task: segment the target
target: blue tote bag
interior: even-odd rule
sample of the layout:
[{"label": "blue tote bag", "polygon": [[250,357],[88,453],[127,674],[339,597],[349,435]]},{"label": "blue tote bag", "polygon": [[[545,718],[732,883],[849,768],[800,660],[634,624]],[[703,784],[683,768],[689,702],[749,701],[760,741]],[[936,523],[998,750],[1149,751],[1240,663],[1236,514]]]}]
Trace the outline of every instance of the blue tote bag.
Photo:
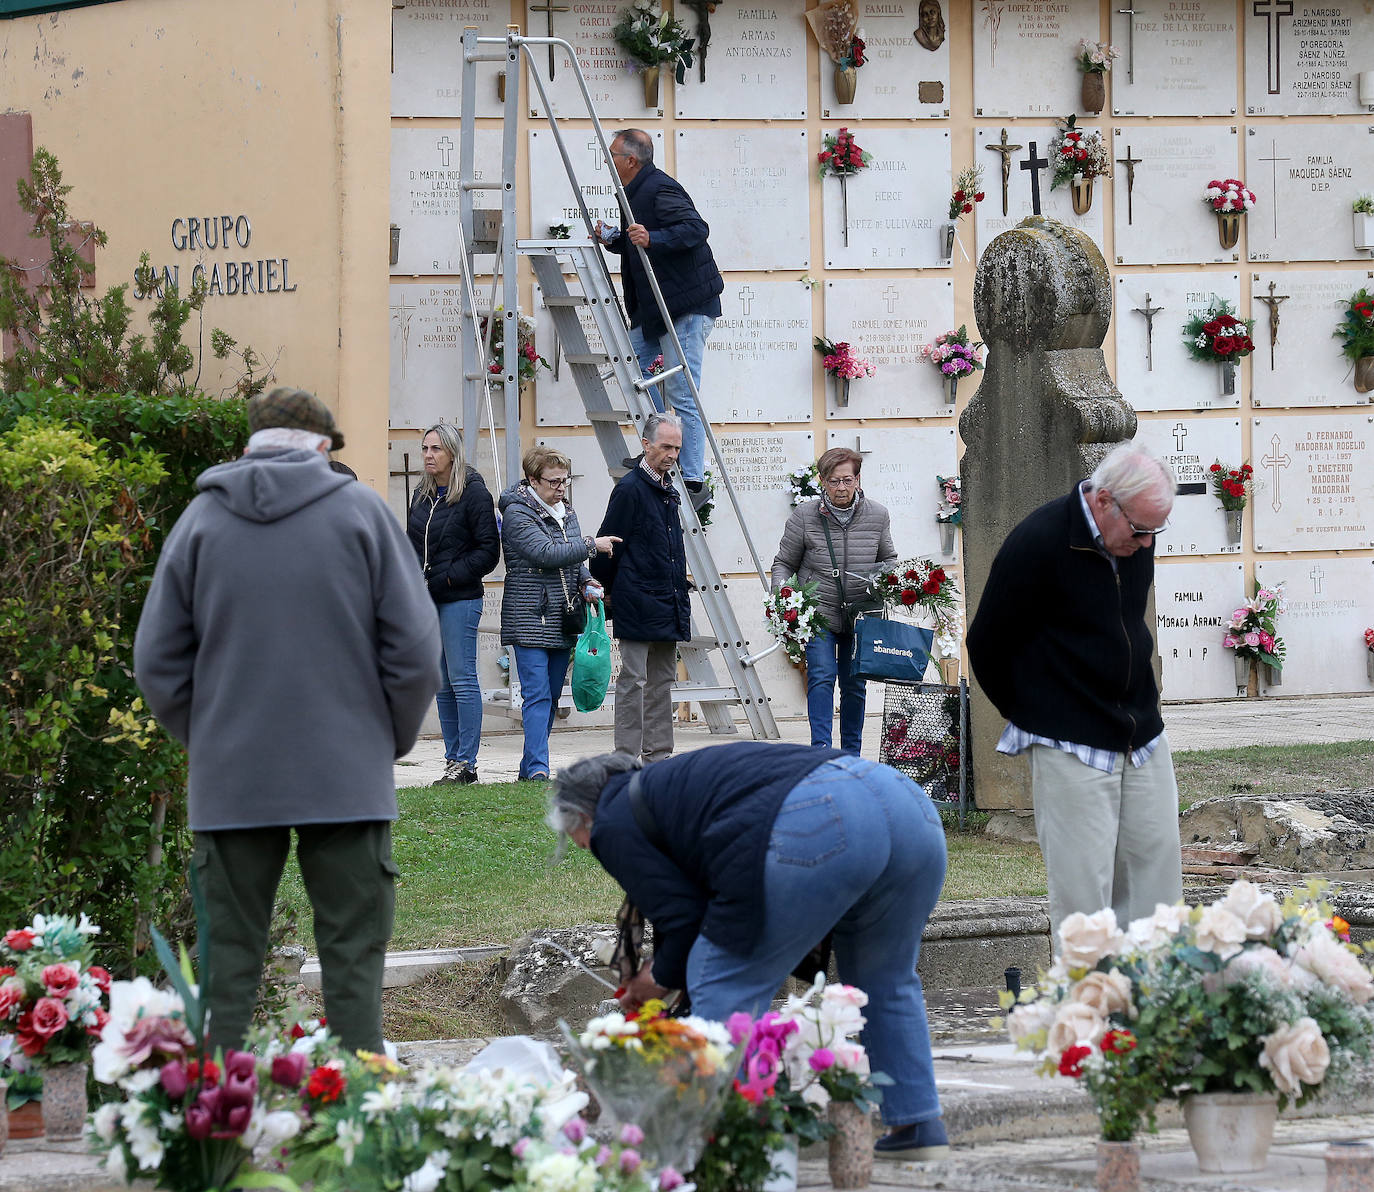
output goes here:
[{"label": "blue tote bag", "polygon": [[854,652],[850,668],[850,675],[857,678],[912,683],[921,682],[927,667],[934,634],[932,630],[881,617],[863,616],[854,623]]}]

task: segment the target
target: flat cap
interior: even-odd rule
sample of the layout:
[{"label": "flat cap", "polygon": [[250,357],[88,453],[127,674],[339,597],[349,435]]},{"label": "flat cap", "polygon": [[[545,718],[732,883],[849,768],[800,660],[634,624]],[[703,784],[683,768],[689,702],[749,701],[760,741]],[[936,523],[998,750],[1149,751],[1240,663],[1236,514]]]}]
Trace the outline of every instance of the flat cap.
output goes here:
[{"label": "flat cap", "polygon": [[251,431],[280,427],[304,430],[331,438],[331,450],[338,450],[345,445],[344,437],[337,427],[331,411],[319,398],[305,390],[288,387],[279,387],[266,394],[259,394],[250,400],[248,406],[248,418]]}]

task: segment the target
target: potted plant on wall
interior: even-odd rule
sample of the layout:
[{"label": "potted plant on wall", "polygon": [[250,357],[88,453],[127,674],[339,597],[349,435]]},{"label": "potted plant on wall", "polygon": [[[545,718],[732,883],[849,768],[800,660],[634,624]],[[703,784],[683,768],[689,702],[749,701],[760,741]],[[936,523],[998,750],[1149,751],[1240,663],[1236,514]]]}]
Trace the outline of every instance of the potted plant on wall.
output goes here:
[{"label": "potted plant on wall", "polygon": [[1235,317],[1234,308],[1224,300],[1214,295],[1212,305],[1204,312],[1193,315],[1184,328],[1185,345],[1193,360],[1218,364],[1220,394],[1227,397],[1235,394],[1237,360],[1253,352],[1254,344],[1252,339],[1253,319],[1239,319]]},{"label": "potted plant on wall", "polygon": [[1367,674],[1370,682],[1374,684],[1374,628],[1365,628],[1363,638],[1366,649],[1365,653],[1367,665]]},{"label": "potted plant on wall", "polygon": [[683,24],[670,14],[662,11],[655,0],[635,0],[632,5],[622,10],[613,31],[613,37],[643,76],[645,108],[656,109],[660,107],[660,68],[669,64],[679,85],[684,82],[686,70],[692,66],[694,41]]},{"label": "potted plant on wall", "polygon": [[1081,102],[1085,111],[1092,114],[1100,113],[1105,105],[1105,73],[1110,70],[1112,61],[1119,56],[1119,50],[1108,44],[1081,39],[1077,50],[1077,63],[1083,74],[1081,94]]},{"label": "potted plant on wall", "polygon": [[1332,335],[1342,340],[1342,352],[1354,364],[1354,384],[1357,392],[1367,393],[1374,389],[1374,297],[1364,288],[1360,288],[1347,303],[1344,319]]},{"label": "potted plant on wall", "polygon": [[1223,646],[1235,652],[1235,674],[1237,690],[1248,689],[1249,670],[1252,660],[1265,666],[1267,684],[1272,687],[1280,685],[1284,657],[1286,652],[1284,642],[1276,635],[1276,617],[1285,611],[1282,583],[1271,590],[1262,586],[1257,581],[1255,594],[1234,610],[1230,621],[1223,629]]},{"label": "potted plant on wall", "polygon": [[1248,189],[1239,179],[1210,180],[1202,199],[1217,216],[1220,245],[1225,250],[1232,250],[1238,241],[1240,217],[1254,208],[1257,202],[1254,192]]},{"label": "potted plant on wall", "polygon": [[1059,123],[1059,130],[1051,144],[1051,159],[1053,170],[1052,190],[1064,185],[1071,186],[1073,209],[1078,215],[1086,214],[1092,206],[1094,178],[1110,176],[1110,156],[1101,132],[1095,129],[1084,130],[1077,127],[1075,115],[1071,114]]},{"label": "potted plant on wall", "polygon": [[1242,534],[1243,511],[1247,503],[1253,472],[1251,465],[1244,463],[1237,469],[1229,469],[1218,460],[1209,469],[1211,485],[1215,494],[1221,502],[1225,514],[1228,546],[1241,546]]},{"label": "potted plant on wall", "polygon": [[947,557],[953,557],[955,549],[955,528],[961,526],[963,510],[961,486],[961,478],[957,475],[947,477],[937,475],[936,480],[942,496],[936,512],[936,519],[940,529],[941,553]]},{"label": "potted plant on wall", "polygon": [[1374,196],[1364,194],[1357,197],[1352,203],[1353,223],[1353,238],[1355,250],[1374,251]]}]

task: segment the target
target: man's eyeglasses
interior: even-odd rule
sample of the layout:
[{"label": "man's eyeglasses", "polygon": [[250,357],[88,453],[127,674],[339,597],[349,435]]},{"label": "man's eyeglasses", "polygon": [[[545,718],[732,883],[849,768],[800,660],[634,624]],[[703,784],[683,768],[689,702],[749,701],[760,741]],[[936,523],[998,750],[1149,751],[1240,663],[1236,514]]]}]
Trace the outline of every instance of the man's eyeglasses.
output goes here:
[{"label": "man's eyeglasses", "polygon": [[1132,532],[1132,536],[1136,538],[1145,538],[1162,534],[1170,524],[1168,519],[1159,528],[1144,528],[1138,527],[1130,520],[1120,502],[1112,495],[1112,501],[1118,511],[1126,521]]},{"label": "man's eyeglasses", "polygon": [[565,488],[569,482],[570,477],[565,476],[556,478],[542,477],[539,478],[541,482],[555,488]]}]

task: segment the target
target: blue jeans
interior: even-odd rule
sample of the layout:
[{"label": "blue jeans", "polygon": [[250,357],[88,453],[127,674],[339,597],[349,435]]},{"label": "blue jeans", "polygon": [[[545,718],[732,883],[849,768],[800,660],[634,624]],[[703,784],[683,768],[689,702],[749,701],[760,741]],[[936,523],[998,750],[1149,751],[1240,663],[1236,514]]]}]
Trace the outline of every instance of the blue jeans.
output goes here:
[{"label": "blue jeans", "polygon": [[834,691],[837,678],[840,684],[840,749],[856,755],[861,751],[866,698],[866,679],[850,677],[849,670],[855,647],[854,635],[821,630],[805,647],[807,670],[807,704],[812,746],[831,747],[834,715]]},{"label": "blue jeans", "polygon": [[[705,438],[702,420],[685,377],[678,373],[660,385],[649,390],[657,410],[665,410],[663,389],[673,410],[682,423],[683,439],[679,467],[684,480],[700,481],[704,478]],[[714,317],[697,314],[688,314],[674,318],[673,325],[685,355],[687,367],[699,394],[702,363],[706,341],[714,325]],[[645,376],[656,355],[663,354],[665,368],[675,367],[679,362],[670,336],[646,337],[640,326],[630,327],[630,340]]]},{"label": "blue jeans", "polygon": [[550,771],[548,751],[549,736],[556,717],[558,701],[571,658],[571,649],[555,650],[515,645],[513,649],[521,688],[524,749],[517,777],[522,780],[537,774],[548,775]]},{"label": "blue jeans", "polygon": [[737,1010],[759,1016],[791,970],[831,928],[840,978],[868,994],[862,1038],[873,1070],[885,1072],[895,1083],[883,1090],[882,1118],[892,1127],[940,1116],[922,987],[916,968],[923,929],[941,891],[946,865],[945,839],[937,812],[918,785],[885,765],[857,757],[839,757],[823,764],[792,788],[776,817],[764,864],[762,923],[759,937],[746,953],[731,952],[699,935],[688,957],[687,976],[694,1014],[722,1022]]},{"label": "blue jeans", "polygon": [[437,604],[441,641],[441,683],[436,700],[447,761],[461,762],[475,769],[479,747],[482,716],[481,693],[477,668],[477,636],[483,601],[479,598]]}]

